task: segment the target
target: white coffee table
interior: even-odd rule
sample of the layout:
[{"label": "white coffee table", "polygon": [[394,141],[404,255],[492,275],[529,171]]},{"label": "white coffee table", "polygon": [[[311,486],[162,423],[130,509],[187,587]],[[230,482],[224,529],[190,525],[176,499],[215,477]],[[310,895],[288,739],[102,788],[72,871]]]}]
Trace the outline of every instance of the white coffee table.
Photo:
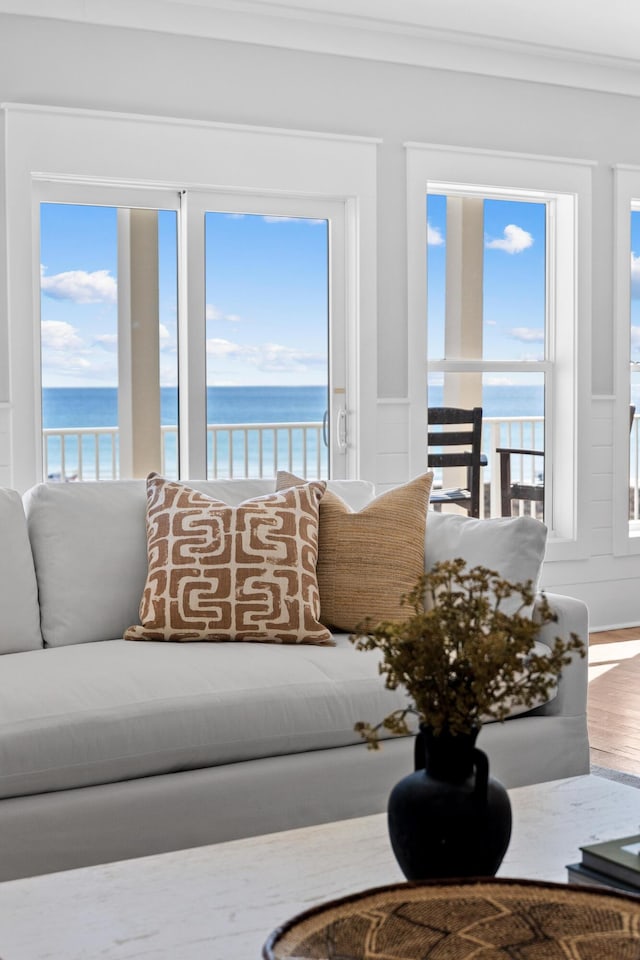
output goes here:
[{"label": "white coffee table", "polygon": [[[0,884],[0,959],[5,960],[258,960],[267,933],[290,917],[318,903],[359,890],[403,880],[389,846],[385,814],[198,848]],[[640,831],[640,790],[601,778],[586,776],[510,790],[514,819],[511,843],[499,876],[565,881],[565,864],[579,860],[579,845]]]}]

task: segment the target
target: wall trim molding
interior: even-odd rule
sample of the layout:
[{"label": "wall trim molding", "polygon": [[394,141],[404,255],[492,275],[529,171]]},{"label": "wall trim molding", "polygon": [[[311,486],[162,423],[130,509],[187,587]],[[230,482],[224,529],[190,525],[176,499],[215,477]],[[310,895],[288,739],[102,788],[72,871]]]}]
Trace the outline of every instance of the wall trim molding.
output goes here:
[{"label": "wall trim molding", "polygon": [[[163,126],[167,125],[234,132],[242,132],[278,136],[375,145],[383,142],[381,138],[355,135],[313,131],[293,128],[283,128],[228,122],[203,120],[146,114],[141,114],[94,109],[11,102],[0,102],[0,109],[10,114],[21,113],[31,115],[65,116],[75,118],[106,119],[125,122],[157,124]],[[82,179],[69,176],[65,178],[60,175],[59,179],[75,180]]]},{"label": "wall trim molding", "polygon": [[485,156],[544,163],[582,165],[589,167],[598,167],[598,161],[587,159],[502,150],[416,141],[407,141],[402,144],[406,150],[422,150],[430,152],[440,151],[448,153]]},{"label": "wall trim molding", "polygon": [[38,17],[104,27],[124,28],[237,42],[431,68],[631,95],[640,97],[640,69],[636,59],[533,42],[509,39],[496,35],[463,30],[431,27],[421,23],[373,15],[357,16],[337,11],[308,9],[285,2],[256,2],[252,0],[211,0],[196,2],[168,0],[154,0],[152,19],[148,0],[94,0],[85,4],[67,0],[0,0],[0,12],[22,16]]}]

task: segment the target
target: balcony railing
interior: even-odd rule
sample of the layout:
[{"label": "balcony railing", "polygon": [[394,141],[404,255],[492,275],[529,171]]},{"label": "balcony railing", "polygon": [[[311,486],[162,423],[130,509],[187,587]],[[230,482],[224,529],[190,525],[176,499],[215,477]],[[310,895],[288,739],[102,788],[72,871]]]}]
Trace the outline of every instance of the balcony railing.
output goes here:
[{"label": "balcony railing", "polygon": [[[257,477],[273,477],[280,468],[303,476],[327,477],[327,451],[323,441],[321,422],[272,423],[209,424],[207,428],[208,473],[210,478]],[[51,480],[81,480],[118,479],[119,471],[117,426],[96,428],[48,428],[44,430],[44,474]],[[487,455],[488,464],[484,469],[483,482],[487,495],[481,504],[481,515],[500,516],[499,456],[495,451],[499,446],[543,450],[543,417],[519,417],[499,418],[485,417],[483,424],[483,450]],[[640,416],[636,416],[631,427],[630,442],[630,520],[640,520]],[[162,426],[162,474],[170,478],[178,477],[177,426]],[[516,456],[512,463],[512,479],[531,483],[541,479],[542,461],[538,457]]]},{"label": "balcony railing", "polygon": [[[207,425],[207,453],[209,478],[260,477],[274,476],[280,468],[306,476],[327,477],[327,451],[322,438],[322,422],[278,422],[273,423],[211,424]],[[119,475],[118,427],[97,428],[47,428],[43,430],[43,452],[44,474],[49,480],[96,480],[117,479]],[[161,473],[170,478],[178,478],[177,426],[162,426]]]}]

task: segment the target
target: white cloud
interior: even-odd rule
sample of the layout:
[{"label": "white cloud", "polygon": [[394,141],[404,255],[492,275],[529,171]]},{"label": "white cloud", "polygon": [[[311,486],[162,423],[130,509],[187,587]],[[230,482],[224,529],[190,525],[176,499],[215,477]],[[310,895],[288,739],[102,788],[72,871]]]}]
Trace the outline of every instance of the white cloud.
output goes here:
[{"label": "white cloud", "polygon": [[225,314],[218,308],[212,304],[206,304],[206,312],[205,316],[207,321],[224,321],[236,323],[241,321],[242,318],[236,314]]},{"label": "white cloud", "polygon": [[444,244],[444,239],[440,230],[438,227],[434,227],[427,221],[427,242],[429,246],[438,246]]},{"label": "white cloud", "polygon": [[256,348],[244,348],[228,340],[221,338],[207,338],[206,343],[206,353],[215,357],[239,357],[251,350]]},{"label": "white cloud", "polygon": [[207,354],[213,359],[237,360],[261,370],[270,372],[303,370],[320,365],[326,364],[326,356],[295,348],[273,343],[269,343],[257,345],[241,345],[222,338],[209,338],[206,342]]},{"label": "white cloud", "polygon": [[46,276],[46,268],[41,265],[41,289],[46,296],[60,300],[70,300],[76,303],[117,303],[117,286],[116,279],[111,275],[109,270],[99,270],[91,272],[80,270],[75,270],[63,272],[50,276]]},{"label": "white cloud", "polygon": [[117,334],[104,334],[98,335],[93,339],[95,344],[111,352],[116,352],[118,341]]},{"label": "white cloud", "polygon": [[75,327],[68,323],[63,321],[43,321],[41,325],[41,343],[43,349],[54,351],[66,351],[83,349],[85,346],[84,342],[78,333]]},{"label": "white cloud", "polygon": [[510,254],[520,253],[526,249],[532,246],[534,241],[532,236],[529,232],[514,224],[508,224],[504,229],[504,234],[503,238],[490,240],[486,241],[485,246],[489,249],[498,249]]},{"label": "white cloud", "polygon": [[277,344],[264,344],[259,347],[259,358],[256,365],[264,370],[277,371],[283,371],[293,369],[304,369],[310,366],[315,366],[326,363],[326,357],[320,354],[316,354],[296,348],[292,348]]},{"label": "white cloud", "polygon": [[91,369],[92,365],[85,343],[71,324],[63,321],[43,321],[41,325],[41,341],[43,356],[43,370],[52,370],[64,373],[85,372]]},{"label": "white cloud", "polygon": [[170,333],[166,325],[161,323],[159,326],[159,338],[161,343],[170,339]]},{"label": "white cloud", "polygon": [[510,336],[525,343],[544,342],[544,330],[541,328],[517,327],[519,328],[512,328],[509,332]]},{"label": "white cloud", "polygon": [[640,255],[637,256],[631,251],[631,295],[633,299],[640,299]]}]

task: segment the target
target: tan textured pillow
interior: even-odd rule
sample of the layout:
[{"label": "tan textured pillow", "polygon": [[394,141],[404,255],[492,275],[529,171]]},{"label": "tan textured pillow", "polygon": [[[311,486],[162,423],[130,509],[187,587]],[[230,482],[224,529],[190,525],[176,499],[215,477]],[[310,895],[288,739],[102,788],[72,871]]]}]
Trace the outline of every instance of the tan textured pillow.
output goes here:
[{"label": "tan textured pillow", "polygon": [[141,625],[128,628],[124,638],[132,640],[229,640],[332,645],[331,634],[318,620],[320,604],[316,573],[319,503],[327,484],[319,481],[247,501],[233,507],[182,484],[151,474],[147,481],[148,576],[140,607]]},{"label": "tan textured pillow", "polygon": [[[317,574],[321,606],[320,621],[342,631],[352,631],[368,616],[375,621],[405,619],[409,611],[400,602],[401,596],[413,588],[420,574],[424,572],[425,528],[433,475],[431,471],[403,485],[392,489],[377,497],[359,512],[354,512],[334,493],[327,491],[321,501]],[[306,482],[284,471],[277,473],[277,490]]]}]

